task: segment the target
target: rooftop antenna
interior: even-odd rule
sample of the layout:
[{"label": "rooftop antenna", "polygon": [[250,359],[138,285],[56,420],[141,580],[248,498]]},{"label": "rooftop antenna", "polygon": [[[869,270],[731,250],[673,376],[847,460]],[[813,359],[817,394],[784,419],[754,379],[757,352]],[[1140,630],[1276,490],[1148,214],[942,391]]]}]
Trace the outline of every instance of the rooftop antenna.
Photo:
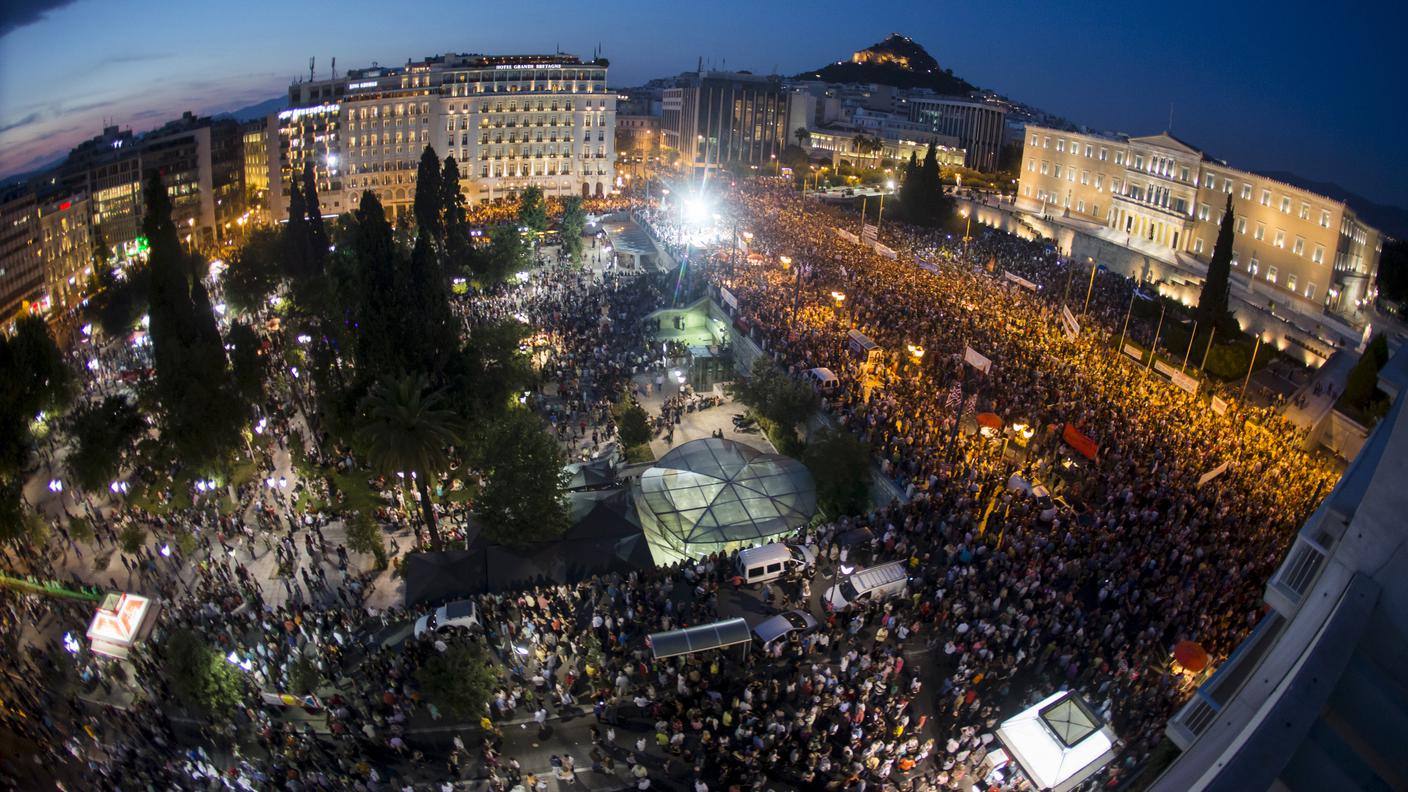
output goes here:
[{"label": "rooftop antenna", "polygon": [[336,78],[336,59],[334,55],[331,60],[331,78],[335,80]]},{"label": "rooftop antenna", "polygon": [[1168,132],[1172,133],[1173,126],[1174,108],[1174,104],[1171,100],[1170,105],[1168,127]]},{"label": "rooftop antenna", "polygon": [[314,74],[315,58],[312,56],[310,56],[309,63],[309,67],[310,73],[309,80],[311,83],[314,79]]}]

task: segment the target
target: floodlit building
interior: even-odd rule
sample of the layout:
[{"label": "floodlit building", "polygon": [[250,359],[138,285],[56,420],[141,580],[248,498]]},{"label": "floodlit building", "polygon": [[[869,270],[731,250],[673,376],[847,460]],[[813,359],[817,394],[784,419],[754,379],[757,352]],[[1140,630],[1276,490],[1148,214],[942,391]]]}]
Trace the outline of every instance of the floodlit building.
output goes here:
[{"label": "floodlit building", "polygon": [[55,197],[42,202],[39,212],[40,230],[40,252],[44,268],[47,310],[60,312],[76,309],[86,295],[86,291],[93,274],[92,266],[94,251],[90,233],[91,202],[86,195],[61,198]]},{"label": "floodlit building", "polygon": [[41,252],[41,236],[36,198],[32,191],[19,186],[0,196],[0,322],[7,324],[19,315],[29,310],[42,296],[44,273]]},{"label": "floodlit building", "polygon": [[780,77],[738,72],[701,71],[686,76],[678,86],[665,89],[662,101],[661,127],[666,145],[680,152],[682,167],[698,172],[736,167],[764,169],[772,166],[787,144],[787,97]]},{"label": "floodlit building", "polygon": [[1229,195],[1236,218],[1232,277],[1268,301],[1314,315],[1324,311],[1350,316],[1367,300],[1382,248],[1383,235],[1359,219],[1353,208],[1342,202],[1276,179],[1232,167],[1166,133],[1139,137],[1105,136],[1028,126],[1021,166],[1017,208],[1079,228],[1092,230],[1104,240],[1164,259],[1187,272],[1205,272]]},{"label": "floodlit building", "polygon": [[803,464],[789,457],[763,452],[738,442],[714,437],[685,442],[660,458],[633,484],[632,495],[640,522],[657,564],[669,564],[681,560],[698,558],[716,552],[726,553],[761,543],[779,540],[807,525],[816,509],[816,484]]},{"label": "floodlit building", "polygon": [[1378,387],[1394,400],[1339,482],[1299,531],[1284,560],[1265,588],[1266,609],[1253,631],[1214,672],[1169,723],[1165,733],[1182,752],[1147,788],[1153,792],[1232,792],[1408,789],[1408,755],[1403,750],[1408,728],[1408,525],[1408,492],[1401,483],[1408,458],[1408,414],[1404,409],[1404,390],[1408,385],[1408,354],[1400,350],[1379,374]]},{"label": "floodlit building", "polygon": [[905,103],[908,109],[910,122],[933,133],[955,138],[965,155],[964,165],[968,168],[983,171],[992,171],[997,169],[1006,126],[1006,111],[1004,105],[962,98],[920,95],[908,97]]},{"label": "floodlit building", "polygon": [[295,83],[289,90],[289,108],[277,115],[279,144],[269,157],[276,160],[279,188],[271,191],[271,213],[280,220],[286,216],[289,182],[310,161],[317,175],[320,202],[325,215],[354,210],[364,190],[372,190],[393,216],[408,215],[413,204],[416,172],[423,149],[429,144],[442,159],[452,155],[459,166],[462,187],[469,203],[511,198],[527,186],[539,186],[548,196],[606,196],[613,188],[615,176],[615,94],[606,89],[607,60],[582,61],[571,54],[503,56],[447,54],[392,68],[375,66],[328,79]]}]

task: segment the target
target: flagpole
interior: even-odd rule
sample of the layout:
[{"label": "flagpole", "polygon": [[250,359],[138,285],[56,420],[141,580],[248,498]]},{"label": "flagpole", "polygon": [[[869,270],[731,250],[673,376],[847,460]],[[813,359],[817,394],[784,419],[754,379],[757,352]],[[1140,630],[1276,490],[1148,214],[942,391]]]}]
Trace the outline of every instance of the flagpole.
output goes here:
[{"label": "flagpole", "polygon": [[1137,292],[1137,286],[1132,293],[1130,303],[1127,309],[1127,312],[1122,331],[1119,344],[1116,350],[1117,355],[1122,354],[1125,337],[1132,309]]},{"label": "flagpole", "polygon": [[1199,368],[1200,373],[1204,371],[1205,367],[1215,335],[1217,327],[1214,324],[1210,332],[1209,340],[1205,349],[1205,353]]},{"label": "flagpole", "polygon": [[863,195],[862,198],[863,198],[861,215],[862,226],[860,232],[861,239],[863,244],[865,236],[866,214],[867,196]]},{"label": "flagpole", "polygon": [[1151,370],[1155,358],[1157,353],[1157,345],[1166,309],[1166,303],[1161,306],[1161,313],[1159,322],[1156,330],[1156,334],[1151,345],[1149,362],[1145,371]]},{"label": "flagpole", "polygon": [[1185,371],[1191,350],[1191,348],[1195,341],[1198,321],[1195,319],[1191,334],[1185,351],[1185,356],[1180,371],[1181,373]]},{"label": "flagpole", "polygon": [[1254,350],[1239,398],[1239,400],[1244,400],[1249,381],[1252,374],[1261,342],[1261,334],[1258,332],[1256,343]]}]

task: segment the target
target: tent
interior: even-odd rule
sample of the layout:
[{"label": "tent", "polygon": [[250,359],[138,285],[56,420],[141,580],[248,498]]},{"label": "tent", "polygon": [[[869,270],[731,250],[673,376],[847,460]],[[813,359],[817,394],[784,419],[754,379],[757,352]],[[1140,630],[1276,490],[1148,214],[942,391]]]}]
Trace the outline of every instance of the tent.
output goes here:
[{"label": "tent", "polygon": [[1068,792],[1096,773],[1114,758],[1115,735],[1111,727],[1074,692],[1063,691],[1055,693],[1004,722],[997,728],[997,738],[1037,788],[1054,792]]},{"label": "tent", "polygon": [[1072,424],[1066,422],[1062,437],[1064,442],[1080,454],[1093,461],[1097,459],[1098,447],[1094,440],[1081,432]]},{"label": "tent", "polygon": [[651,633],[646,640],[653,652],[655,660],[749,643],[753,638],[746,621],[742,617],[727,620],[670,631]]}]

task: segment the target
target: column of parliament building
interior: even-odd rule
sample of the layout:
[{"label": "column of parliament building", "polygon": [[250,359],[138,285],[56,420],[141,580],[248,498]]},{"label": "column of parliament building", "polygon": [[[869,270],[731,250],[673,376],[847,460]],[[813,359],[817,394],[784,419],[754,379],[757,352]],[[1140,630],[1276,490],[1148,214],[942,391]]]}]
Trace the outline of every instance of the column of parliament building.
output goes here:
[{"label": "column of parliament building", "polygon": [[1277,180],[1228,166],[1167,133],[1141,137],[1110,137],[1031,126],[1026,129],[1017,207],[1076,227],[1087,226],[1101,238],[1144,252],[1152,252],[1201,275],[1211,255],[1228,197],[1232,198],[1235,219],[1233,278],[1267,300],[1309,314],[1326,311],[1350,316],[1368,296],[1382,247],[1383,234],[1361,221],[1347,204]]},{"label": "column of parliament building", "polygon": [[288,108],[277,115],[278,149],[269,153],[282,187],[271,191],[271,213],[276,219],[286,216],[289,179],[309,162],[314,165],[323,212],[334,215],[354,209],[363,190],[373,190],[392,215],[408,214],[414,198],[415,175],[423,149],[429,144],[441,158],[452,155],[457,160],[467,200],[472,203],[509,197],[528,186],[539,186],[548,196],[604,196],[614,188],[615,95],[606,86],[607,63],[603,58],[584,63],[573,55],[515,56],[443,55],[394,68],[376,67],[354,70],[331,79],[299,82],[290,87]]}]

